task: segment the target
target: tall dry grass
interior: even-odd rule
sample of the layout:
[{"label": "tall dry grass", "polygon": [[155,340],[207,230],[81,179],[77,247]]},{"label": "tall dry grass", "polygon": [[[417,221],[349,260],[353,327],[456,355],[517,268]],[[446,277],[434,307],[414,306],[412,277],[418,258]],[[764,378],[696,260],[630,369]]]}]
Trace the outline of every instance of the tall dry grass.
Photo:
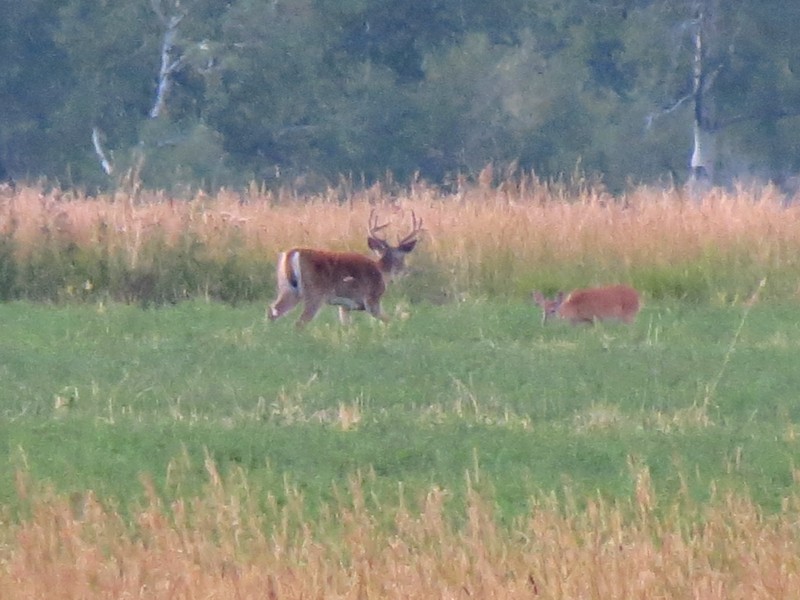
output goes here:
[{"label": "tall dry grass", "polygon": [[634,470],[635,488],[629,501],[616,505],[590,499],[583,508],[549,498],[532,499],[528,515],[509,526],[498,523],[489,499],[471,490],[464,513],[456,518],[449,516],[447,491],[434,487],[410,509],[402,498],[389,507],[370,495],[368,479],[353,478],[349,489],[313,521],[305,516],[302,495],[288,486],[284,503],[250,489],[244,476],[236,475],[224,481],[211,463],[206,464],[210,482],[202,497],[164,502],[145,481],[149,499],[126,519],[92,495],[66,498],[36,488],[22,475],[17,484],[26,505],[20,518],[3,515],[0,525],[0,597],[5,599],[238,598],[421,598],[539,598],[576,600],[586,598],[693,598],[729,600],[795,597],[800,585],[800,541],[796,525],[800,511],[797,497],[788,500],[782,513],[765,517],[749,499],[727,495],[698,506],[684,497],[660,506],[646,470]]},{"label": "tall dry grass", "polygon": [[629,281],[654,297],[744,299],[765,276],[768,283],[763,296],[797,297],[800,268],[800,206],[788,205],[773,187],[727,192],[715,189],[700,202],[688,198],[680,191],[640,187],[619,198],[585,188],[573,190],[528,179],[499,184],[466,186],[448,194],[422,184],[389,192],[377,187],[360,191],[331,190],[328,194],[308,197],[252,189],[246,193],[221,192],[214,198],[201,195],[183,202],[143,191],[91,198],[75,194],[48,193],[37,187],[21,188],[0,198],[0,286],[8,296],[52,299],[109,292],[115,297],[137,297],[169,281],[174,296],[203,294],[226,299],[262,299],[272,293],[272,261],[283,248],[299,245],[366,251],[366,223],[372,207],[391,223],[390,235],[400,235],[408,225],[411,210],[424,219],[426,233],[415,255],[419,296],[445,300],[466,295],[526,295],[532,287],[551,289],[615,281]]}]

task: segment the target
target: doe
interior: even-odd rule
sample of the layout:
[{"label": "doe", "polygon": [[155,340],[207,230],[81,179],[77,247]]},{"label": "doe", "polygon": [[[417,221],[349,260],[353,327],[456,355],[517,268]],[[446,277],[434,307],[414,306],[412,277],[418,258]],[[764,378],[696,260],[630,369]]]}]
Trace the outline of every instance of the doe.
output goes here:
[{"label": "doe", "polygon": [[574,325],[580,323],[593,323],[597,321],[616,320],[629,324],[634,322],[640,308],[640,300],[639,293],[632,287],[625,285],[612,285],[603,287],[598,287],[574,290],[565,297],[564,292],[559,292],[554,299],[545,298],[541,292],[535,290],[532,295],[534,302],[542,308],[542,324],[546,323],[551,316],[567,320]]}]

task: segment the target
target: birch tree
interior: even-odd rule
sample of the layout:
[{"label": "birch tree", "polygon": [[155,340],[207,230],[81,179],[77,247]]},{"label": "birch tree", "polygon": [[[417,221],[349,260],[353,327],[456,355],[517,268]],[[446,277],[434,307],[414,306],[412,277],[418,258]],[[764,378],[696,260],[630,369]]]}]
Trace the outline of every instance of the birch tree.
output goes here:
[{"label": "birch tree", "polygon": [[[181,8],[179,0],[172,2],[170,7],[165,0],[151,0],[151,5],[163,28],[157,90],[155,99],[149,114],[150,118],[157,118],[165,111],[167,97],[172,86],[173,76],[185,63],[185,54],[175,47],[179,32],[179,27],[186,15],[186,8]],[[165,9],[170,9],[169,14]]]},{"label": "birch tree", "polygon": [[690,180],[696,184],[710,182],[713,178],[713,171],[716,158],[716,136],[719,124],[715,120],[713,97],[712,90],[714,82],[722,67],[721,57],[710,58],[708,50],[708,41],[719,35],[715,28],[715,13],[718,8],[718,1],[699,1],[694,8],[693,22],[691,27],[693,40],[692,83],[691,99],[693,107],[693,150],[690,162]]},{"label": "birch tree", "polygon": [[[647,5],[641,12],[658,13],[656,20],[638,20],[637,25],[648,21],[661,31],[651,30],[646,55],[638,64],[647,71],[646,60],[651,60],[651,92],[654,98],[661,98],[662,107],[650,114],[649,125],[657,128],[665,115],[687,108],[691,121],[691,148],[688,179],[692,184],[720,182],[718,171],[722,168],[726,179],[748,175],[747,162],[757,161],[761,149],[752,143],[781,126],[783,119],[800,114],[800,80],[796,52],[787,52],[787,48],[796,48],[800,40],[795,26],[786,26],[800,18],[800,7],[789,3],[766,6],[755,0],[692,0],[661,5]],[[749,125],[751,129],[746,136],[737,136],[737,131]],[[723,141],[726,147],[727,165],[719,153]],[[740,145],[739,137],[749,138],[751,146]]]}]

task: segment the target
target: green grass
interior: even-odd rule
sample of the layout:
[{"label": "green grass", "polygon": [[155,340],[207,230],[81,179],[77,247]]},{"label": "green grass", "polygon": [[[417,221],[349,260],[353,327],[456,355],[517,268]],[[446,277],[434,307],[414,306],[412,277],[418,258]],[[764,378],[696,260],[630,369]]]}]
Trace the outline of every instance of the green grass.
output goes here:
[{"label": "green grass", "polygon": [[243,468],[252,484],[281,497],[290,481],[313,507],[329,498],[357,472],[369,474],[376,490],[425,490],[434,484],[450,490],[458,501],[468,481],[490,488],[501,514],[509,518],[524,511],[532,494],[572,491],[578,498],[599,493],[608,498],[630,497],[634,485],[631,463],[648,466],[657,490],[667,493],[686,485],[697,498],[707,497],[713,481],[718,488],[745,491],[769,511],[794,488],[792,469],[799,461],[797,424],[800,420],[800,322],[795,305],[770,303],[751,308],[648,301],[635,326],[572,327],[559,322],[542,329],[536,308],[523,303],[476,300],[453,305],[388,306],[390,313],[408,313],[386,326],[357,314],[350,329],[338,326],[333,309],[325,309],[304,332],[295,333],[292,315],[274,324],[264,323],[262,304],[237,307],[194,301],[152,310],[117,304],[52,306],[26,303],[0,304],[0,445],[0,504],[15,504],[14,471],[20,468],[66,492],[90,488],[122,505],[142,497],[141,475],[148,474],[166,495],[195,494],[205,481],[204,459],[210,456],[224,474]]}]

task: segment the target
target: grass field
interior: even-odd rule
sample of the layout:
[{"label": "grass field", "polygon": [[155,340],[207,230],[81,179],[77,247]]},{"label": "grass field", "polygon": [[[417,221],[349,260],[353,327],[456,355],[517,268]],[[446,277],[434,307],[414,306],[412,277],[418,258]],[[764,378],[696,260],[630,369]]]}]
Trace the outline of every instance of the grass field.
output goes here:
[{"label": "grass field", "polygon": [[752,308],[648,302],[634,326],[571,327],[560,322],[542,329],[535,307],[525,303],[478,300],[445,306],[388,303],[395,320],[386,327],[362,315],[344,330],[328,308],[301,334],[289,319],[266,325],[261,304],[239,307],[196,301],[149,310],[120,304],[52,306],[12,303],[0,305],[2,377],[0,435],[8,449],[0,466],[4,526],[0,528],[0,587],[3,597],[199,597],[214,589],[220,597],[324,595],[328,597],[523,597],[636,597],[643,593],[679,598],[707,588],[704,598],[775,597],[775,589],[791,590],[798,573],[796,534],[791,525],[800,513],[796,483],[800,324],[793,305],[756,303]]},{"label": "grass field", "polygon": [[[242,204],[223,198],[184,204],[38,198],[27,189],[1,209],[0,280],[10,284],[0,309],[0,442],[0,598],[333,597],[758,598],[789,597],[800,585],[798,458],[800,321],[797,317],[800,235],[795,213],[766,198],[718,196],[699,206],[642,192],[617,205],[602,196],[576,199],[499,197],[442,201],[418,190],[405,202],[426,220],[427,232],[412,260],[412,274],[387,291],[388,326],[360,314],[345,328],[328,307],[302,332],[294,330],[294,314],[273,324],[265,321],[275,249],[293,238],[317,246],[360,247],[367,210],[373,201]],[[644,307],[635,324],[574,327],[558,322],[543,328],[529,291],[613,280],[630,281],[644,292]],[[143,267],[158,289],[178,280],[183,292],[154,299],[192,298],[173,304],[114,300]],[[210,281],[221,272],[230,275],[233,304],[219,303]]]},{"label": "grass field", "polygon": [[[201,471],[206,451],[222,471],[243,466],[253,479],[281,487],[285,475],[309,492],[309,501],[324,497],[357,470],[370,470],[391,489],[399,480],[418,490],[434,484],[462,490],[467,472],[479,472],[495,488],[501,513],[513,516],[525,511],[529,493],[558,489],[568,482],[577,493],[624,497],[631,491],[630,459],[648,467],[659,489],[677,491],[682,476],[701,497],[711,482],[750,492],[757,501],[774,510],[793,487],[792,468],[798,451],[794,426],[800,419],[800,370],[795,368],[800,332],[794,306],[758,305],[751,309],[653,303],[646,306],[635,326],[570,327],[560,323],[541,328],[536,307],[522,303],[475,301],[445,307],[397,305],[395,319],[388,327],[363,317],[347,330],[339,327],[330,308],[306,331],[296,334],[290,318],[267,326],[261,305],[233,309],[216,303],[192,302],[148,311],[126,305],[55,307],[15,303],[0,306],[5,335],[0,348],[2,427],[12,461],[2,466],[5,481],[23,462],[34,476],[54,481],[59,489],[78,490],[88,487],[123,500],[141,494],[140,472],[164,481],[169,461],[186,453]],[[4,487],[5,502],[13,502],[13,490]]]}]

